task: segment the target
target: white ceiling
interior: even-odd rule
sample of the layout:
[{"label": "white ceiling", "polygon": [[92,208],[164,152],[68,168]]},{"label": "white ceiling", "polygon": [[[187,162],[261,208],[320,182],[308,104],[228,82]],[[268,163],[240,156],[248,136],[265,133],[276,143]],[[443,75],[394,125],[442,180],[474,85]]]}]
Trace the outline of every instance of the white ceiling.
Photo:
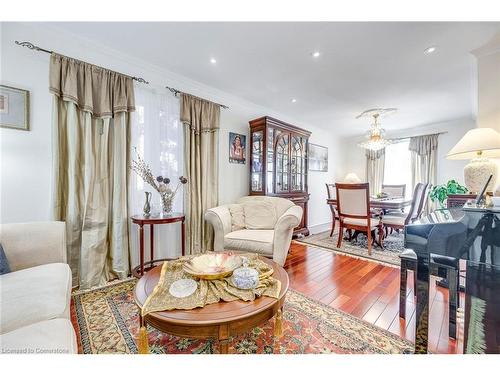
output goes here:
[{"label": "white ceiling", "polygon": [[[382,122],[388,131],[474,115],[475,87],[474,59],[470,51],[488,42],[500,29],[500,23],[339,23],[178,23],[94,23],[60,23],[55,26],[147,61],[153,64],[284,114],[301,122],[333,130],[342,135],[360,134],[368,129],[367,119],[354,120],[355,116],[364,110],[375,107],[397,107],[400,111]],[[422,51],[432,45],[438,46],[435,53],[427,55]],[[316,60],[310,54],[317,50],[322,53]],[[209,63],[212,57],[218,60],[216,64]],[[296,104],[290,101],[296,97]]]}]

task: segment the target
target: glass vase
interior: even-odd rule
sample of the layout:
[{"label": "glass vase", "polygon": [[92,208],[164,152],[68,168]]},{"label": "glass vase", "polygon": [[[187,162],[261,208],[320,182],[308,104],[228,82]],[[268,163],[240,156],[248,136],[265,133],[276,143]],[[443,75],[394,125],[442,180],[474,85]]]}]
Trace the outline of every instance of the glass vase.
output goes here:
[{"label": "glass vase", "polygon": [[173,202],[174,194],[168,193],[162,193],[161,195],[162,215],[165,216],[170,216],[172,213],[172,206]]}]

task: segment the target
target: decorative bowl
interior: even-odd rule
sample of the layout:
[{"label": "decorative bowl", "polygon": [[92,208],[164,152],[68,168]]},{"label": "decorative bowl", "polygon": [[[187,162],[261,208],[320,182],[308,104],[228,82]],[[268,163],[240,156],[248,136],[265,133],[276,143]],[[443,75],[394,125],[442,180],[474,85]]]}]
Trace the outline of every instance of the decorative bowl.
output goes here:
[{"label": "decorative bowl", "polygon": [[242,258],[238,255],[230,253],[216,253],[212,254],[204,254],[193,258],[184,264],[184,272],[201,279],[212,280],[221,279],[230,276],[235,269],[241,266],[242,262]]},{"label": "decorative bowl", "polygon": [[240,289],[252,289],[256,288],[259,284],[259,274],[257,270],[246,266],[244,266],[234,270],[233,274],[231,278],[234,285],[235,286]]}]

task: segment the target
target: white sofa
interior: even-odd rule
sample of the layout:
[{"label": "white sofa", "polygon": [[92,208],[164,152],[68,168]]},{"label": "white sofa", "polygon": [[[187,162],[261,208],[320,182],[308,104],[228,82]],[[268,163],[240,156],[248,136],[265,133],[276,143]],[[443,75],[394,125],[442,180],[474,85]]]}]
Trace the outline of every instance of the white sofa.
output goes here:
[{"label": "white sofa", "polygon": [[0,353],[77,353],[76,335],[70,320],[70,304],[72,280],[71,271],[66,262],[65,224],[61,222],[37,222],[33,223],[5,224],[0,225],[0,242],[3,247],[12,272],[0,276]]},{"label": "white sofa", "polygon": [[233,250],[253,252],[272,258],[277,263],[281,265],[285,263],[292,237],[294,228],[299,225],[303,214],[303,209],[289,200],[277,197],[259,196],[248,196],[239,199],[236,204],[225,205],[209,209],[205,214],[205,219],[212,224],[215,233],[214,244],[214,251]]}]

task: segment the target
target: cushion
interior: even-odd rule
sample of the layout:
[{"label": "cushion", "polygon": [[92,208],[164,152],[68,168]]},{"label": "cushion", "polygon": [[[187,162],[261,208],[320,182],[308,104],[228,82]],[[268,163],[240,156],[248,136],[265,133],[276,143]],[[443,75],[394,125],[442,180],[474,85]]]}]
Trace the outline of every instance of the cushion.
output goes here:
[{"label": "cushion", "polygon": [[244,203],[243,205],[245,220],[245,227],[248,229],[274,229],[277,220],[276,211],[274,206],[271,202],[267,201],[256,201],[252,202]]},{"label": "cushion", "polygon": [[383,216],[382,220],[384,224],[400,225],[403,226],[405,225],[406,217],[408,215],[400,215],[402,216],[396,215],[394,215],[390,214],[392,215],[387,215]]},{"label": "cushion", "polygon": [[0,336],[0,349],[2,353],[21,354],[77,354],[77,345],[75,332],[70,320],[58,318],[44,321],[32,324],[1,335]]},{"label": "cushion", "polygon": [[2,275],[11,272],[11,270],[6,256],[3,248],[1,244],[0,245],[0,275]]},{"label": "cushion", "polygon": [[0,333],[2,334],[38,322],[50,319],[61,318],[69,319],[70,315],[71,272],[69,266],[63,263],[52,263],[5,274],[0,276],[1,296]]},{"label": "cushion", "polygon": [[243,206],[240,204],[231,204],[230,206],[229,204],[229,209],[231,216],[232,231],[236,231],[238,230],[245,229],[245,219]]},{"label": "cushion", "polygon": [[292,201],[284,198],[267,196],[246,196],[238,199],[237,203],[242,204],[256,202],[267,202],[272,204],[275,208],[276,215],[278,218],[284,214],[289,208],[295,205]]},{"label": "cushion", "polygon": [[[367,226],[367,221],[366,219],[356,218],[351,218],[345,217],[343,220],[344,223],[347,224],[363,226]],[[377,218],[371,218],[370,222],[371,226],[372,229],[377,227],[379,224],[380,220]]]},{"label": "cushion", "polygon": [[245,251],[272,256],[273,252],[274,230],[251,230],[247,229],[245,230],[241,230],[229,233],[224,238],[224,249]]}]

